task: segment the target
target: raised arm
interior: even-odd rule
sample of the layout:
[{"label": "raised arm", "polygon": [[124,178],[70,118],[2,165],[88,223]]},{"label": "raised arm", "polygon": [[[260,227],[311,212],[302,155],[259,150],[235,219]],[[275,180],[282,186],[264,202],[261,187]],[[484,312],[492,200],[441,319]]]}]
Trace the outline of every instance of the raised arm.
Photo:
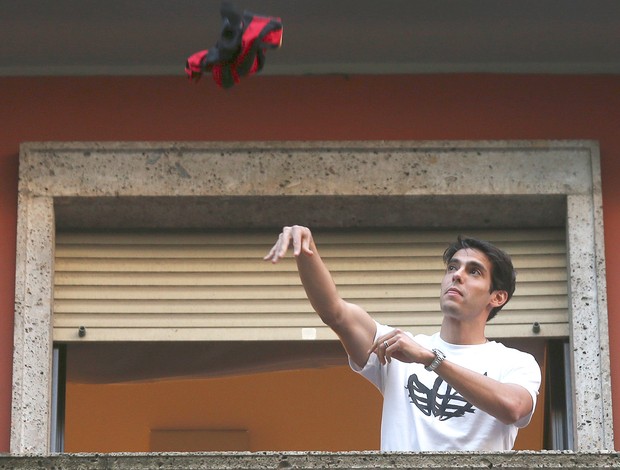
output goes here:
[{"label": "raised arm", "polygon": [[346,301],[340,297],[330,272],[320,257],[311,232],[307,227],[299,226],[290,226],[283,229],[276,242],[263,260],[276,263],[285,256],[291,244],[296,261],[299,275],[307,296],[312,306],[323,322],[336,333],[348,354],[358,366],[363,367],[367,362],[376,331],[376,325],[374,321],[366,311],[357,305]]}]

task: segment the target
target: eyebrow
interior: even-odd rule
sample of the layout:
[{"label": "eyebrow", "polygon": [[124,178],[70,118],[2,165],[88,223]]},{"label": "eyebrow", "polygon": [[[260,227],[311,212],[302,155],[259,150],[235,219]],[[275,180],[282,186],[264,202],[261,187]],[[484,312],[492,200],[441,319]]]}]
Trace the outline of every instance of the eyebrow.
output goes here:
[{"label": "eyebrow", "polygon": [[[483,264],[479,262],[474,260],[469,261],[464,264],[468,267],[474,267],[478,268],[481,272],[487,272],[489,271]],[[459,264],[457,265],[462,265],[463,263],[460,259],[456,257],[452,257],[448,262],[446,266],[449,266],[454,263]]]}]

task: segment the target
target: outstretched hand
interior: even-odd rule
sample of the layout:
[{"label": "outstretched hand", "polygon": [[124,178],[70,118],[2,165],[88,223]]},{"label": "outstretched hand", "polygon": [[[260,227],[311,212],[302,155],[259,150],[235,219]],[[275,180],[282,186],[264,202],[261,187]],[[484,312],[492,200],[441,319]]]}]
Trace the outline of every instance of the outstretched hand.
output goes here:
[{"label": "outstretched hand", "polygon": [[309,228],[297,225],[284,227],[277,240],[267,255],[262,259],[276,263],[285,256],[292,241],[294,257],[298,257],[302,253],[308,256],[312,256],[314,252],[311,248],[313,241],[312,234]]}]

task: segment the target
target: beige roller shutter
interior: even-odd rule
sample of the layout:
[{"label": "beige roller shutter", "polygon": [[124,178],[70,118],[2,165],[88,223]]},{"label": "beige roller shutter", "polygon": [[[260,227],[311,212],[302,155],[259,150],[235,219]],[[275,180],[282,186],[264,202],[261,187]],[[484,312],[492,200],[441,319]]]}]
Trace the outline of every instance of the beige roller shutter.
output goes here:
[{"label": "beige roller shutter", "polygon": [[[235,340],[334,339],[333,333],[321,323],[307,301],[292,259],[273,265],[262,260],[275,238],[273,233],[193,233],[138,234],[134,233],[58,233],[56,241],[54,323],[55,341]],[[439,286],[444,270],[441,258],[444,249],[454,237],[454,231],[341,232],[314,233],[317,242],[343,297],[364,307],[379,321],[416,332],[433,333],[439,328],[441,317],[438,307]],[[471,231],[467,233],[494,242],[511,254],[518,273],[517,290],[512,300],[488,326],[487,332],[490,337],[568,336],[568,312],[565,239],[564,230]],[[541,331],[535,335],[532,326],[537,321]],[[85,327],[86,336],[78,335],[79,327]]]}]

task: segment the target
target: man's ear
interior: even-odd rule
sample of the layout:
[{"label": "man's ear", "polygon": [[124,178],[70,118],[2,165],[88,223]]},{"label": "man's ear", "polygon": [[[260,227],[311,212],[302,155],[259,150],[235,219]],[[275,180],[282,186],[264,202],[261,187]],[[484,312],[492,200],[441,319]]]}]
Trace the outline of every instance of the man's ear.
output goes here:
[{"label": "man's ear", "polygon": [[492,292],[491,299],[490,303],[492,307],[493,308],[494,308],[502,306],[508,301],[508,295],[507,291],[503,290],[497,290]]}]

